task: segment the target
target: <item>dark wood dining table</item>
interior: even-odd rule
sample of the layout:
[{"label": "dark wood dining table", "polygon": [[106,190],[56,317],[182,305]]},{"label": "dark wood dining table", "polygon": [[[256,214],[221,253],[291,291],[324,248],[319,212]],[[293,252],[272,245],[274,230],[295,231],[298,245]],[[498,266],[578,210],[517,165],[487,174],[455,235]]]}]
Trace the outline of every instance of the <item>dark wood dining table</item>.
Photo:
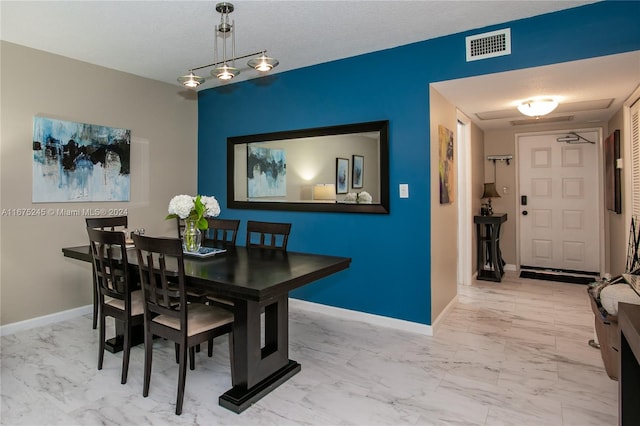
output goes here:
[{"label": "dark wood dining table", "polygon": [[[217,294],[234,302],[233,347],[233,387],[218,398],[220,405],[235,412],[240,413],[301,370],[301,364],[289,358],[288,299],[290,291],[348,268],[352,258],[296,252],[237,247],[227,247],[226,253],[204,258],[185,256],[185,268],[188,287]],[[63,256],[87,262],[92,261],[89,245],[62,248]],[[127,261],[137,270],[137,259],[132,248]],[[264,323],[260,320],[264,312]]]}]

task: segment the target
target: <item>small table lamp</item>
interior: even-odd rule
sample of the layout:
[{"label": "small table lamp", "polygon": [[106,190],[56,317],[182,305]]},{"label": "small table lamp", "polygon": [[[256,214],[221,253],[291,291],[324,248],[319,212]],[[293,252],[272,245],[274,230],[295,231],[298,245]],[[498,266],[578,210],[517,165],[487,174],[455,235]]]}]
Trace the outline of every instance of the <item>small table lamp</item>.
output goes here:
[{"label": "small table lamp", "polygon": [[331,201],[335,202],[336,198],[336,191],[335,184],[315,184],[313,190],[313,200],[322,200],[326,202],[328,201],[331,202]]},{"label": "small table lamp", "polygon": [[487,216],[493,214],[491,202],[491,198],[499,198],[501,197],[497,191],[495,181],[490,183],[484,183],[484,191],[481,198],[487,200],[486,204],[484,204],[482,209],[481,214]]}]

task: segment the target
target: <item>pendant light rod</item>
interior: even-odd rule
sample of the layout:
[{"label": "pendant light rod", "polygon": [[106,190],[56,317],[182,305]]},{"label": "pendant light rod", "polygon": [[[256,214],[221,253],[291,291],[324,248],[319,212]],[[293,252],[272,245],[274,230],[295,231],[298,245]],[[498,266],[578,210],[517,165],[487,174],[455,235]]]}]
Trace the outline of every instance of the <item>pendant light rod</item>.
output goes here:
[{"label": "pendant light rod", "polygon": [[266,54],[267,50],[262,50],[264,51],[260,51],[253,53],[244,55],[229,59],[230,60],[224,61],[224,60],[209,64],[191,68],[190,69],[189,71],[193,71],[224,64],[225,62],[238,60],[262,54]]}]

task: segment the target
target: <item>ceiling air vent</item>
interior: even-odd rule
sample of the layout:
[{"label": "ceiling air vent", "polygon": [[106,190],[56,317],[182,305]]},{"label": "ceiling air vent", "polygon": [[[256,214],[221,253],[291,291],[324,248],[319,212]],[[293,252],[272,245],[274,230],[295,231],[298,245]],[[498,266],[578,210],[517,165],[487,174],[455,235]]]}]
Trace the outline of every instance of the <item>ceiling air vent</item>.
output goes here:
[{"label": "ceiling air vent", "polygon": [[500,30],[466,37],[466,61],[472,61],[511,54],[510,28]]}]

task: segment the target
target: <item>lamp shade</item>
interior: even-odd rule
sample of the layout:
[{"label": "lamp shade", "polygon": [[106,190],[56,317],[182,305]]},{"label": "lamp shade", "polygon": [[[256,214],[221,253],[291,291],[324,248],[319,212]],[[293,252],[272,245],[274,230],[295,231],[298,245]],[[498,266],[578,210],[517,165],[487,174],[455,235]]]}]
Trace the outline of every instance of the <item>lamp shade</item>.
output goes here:
[{"label": "lamp shade", "polygon": [[484,183],[484,191],[481,198],[499,198],[501,197],[498,192],[496,188],[496,184],[494,183]]},{"label": "lamp shade", "polygon": [[336,200],[336,189],[334,184],[315,184],[313,190],[313,196],[314,200]]},{"label": "lamp shade", "polygon": [[558,102],[556,100],[549,98],[543,99],[536,99],[528,100],[523,102],[517,107],[520,112],[525,115],[532,117],[538,117],[543,116],[550,113],[558,106]]}]

